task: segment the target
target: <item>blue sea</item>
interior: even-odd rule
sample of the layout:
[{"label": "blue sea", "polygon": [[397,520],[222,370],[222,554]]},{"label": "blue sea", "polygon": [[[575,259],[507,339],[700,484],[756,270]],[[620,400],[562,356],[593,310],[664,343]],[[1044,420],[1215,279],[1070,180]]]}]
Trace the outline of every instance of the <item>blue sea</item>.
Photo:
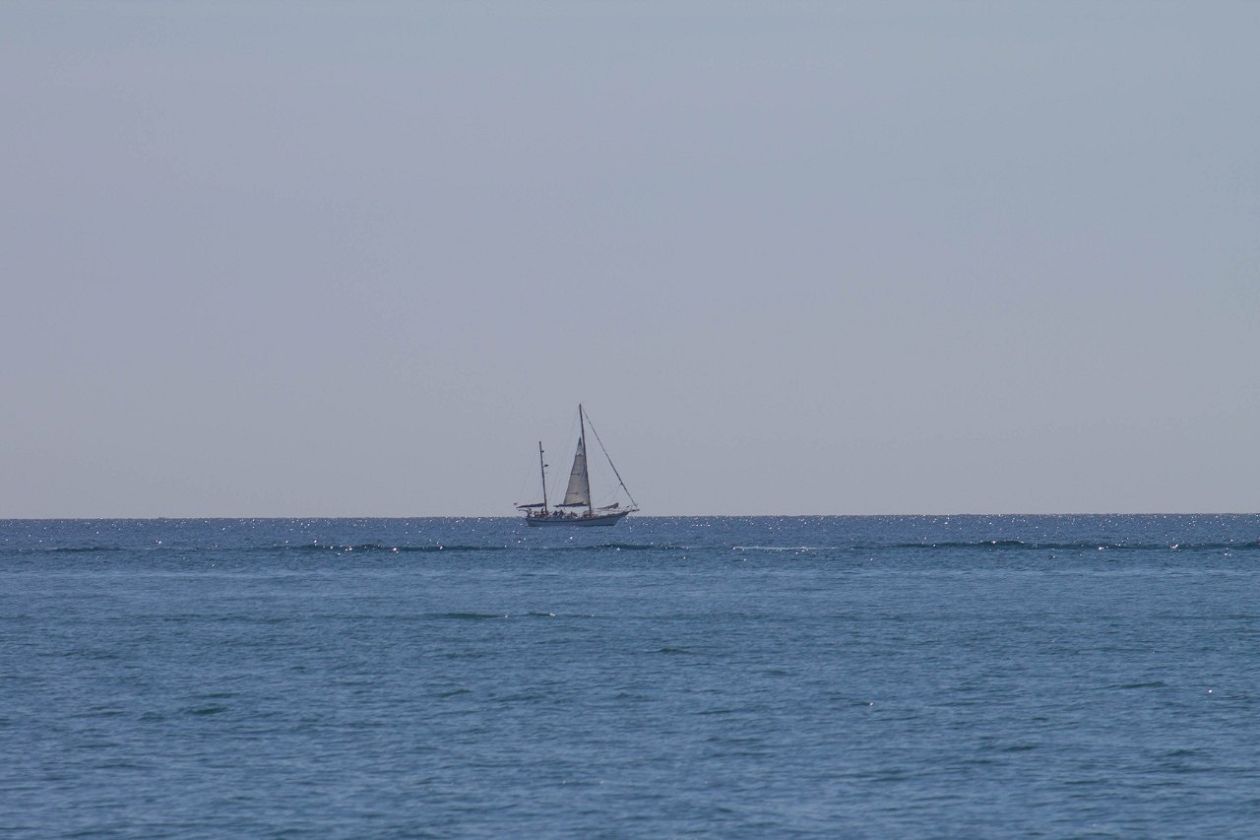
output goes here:
[{"label": "blue sea", "polygon": [[612,529],[531,529],[508,519],[0,521],[0,835],[6,838],[835,837],[1254,837],[1260,835],[1260,516],[632,518]]}]

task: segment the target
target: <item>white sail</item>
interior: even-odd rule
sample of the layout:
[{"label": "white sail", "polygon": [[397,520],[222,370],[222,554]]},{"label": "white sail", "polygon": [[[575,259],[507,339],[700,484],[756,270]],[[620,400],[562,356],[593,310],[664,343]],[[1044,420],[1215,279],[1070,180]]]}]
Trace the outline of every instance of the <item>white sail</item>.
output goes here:
[{"label": "white sail", "polygon": [[579,440],[568,484],[562,506],[590,505],[590,497],[589,480],[585,449],[583,440]]}]

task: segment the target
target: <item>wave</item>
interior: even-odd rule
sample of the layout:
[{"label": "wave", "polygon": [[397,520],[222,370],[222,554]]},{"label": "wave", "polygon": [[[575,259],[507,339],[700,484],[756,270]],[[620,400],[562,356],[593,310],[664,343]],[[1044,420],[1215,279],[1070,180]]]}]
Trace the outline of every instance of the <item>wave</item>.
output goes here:
[{"label": "wave", "polygon": [[355,543],[320,542],[316,543],[278,543],[267,545],[169,545],[153,544],[133,546],[104,545],[98,546],[26,546],[10,548],[0,547],[0,552],[6,551],[21,554],[42,554],[65,553],[79,554],[159,551],[237,553],[294,553],[298,554],[333,553],[386,553],[391,554],[414,553],[426,554],[434,553],[533,552],[569,552],[610,551],[614,552],[649,551],[677,552],[691,550],[690,547],[664,544],[615,542],[596,544],[546,545],[511,545],[495,544],[487,545],[432,543],[427,544]]},{"label": "wave", "polygon": [[1197,552],[1210,551],[1260,551],[1260,540],[1245,542],[1161,543],[1134,543],[1091,541],[1048,542],[1026,541],[1013,539],[999,540],[875,543],[859,543],[830,546],[800,546],[734,545],[730,550],[748,552],[785,552],[808,553],[824,551],[843,551],[862,552],[896,550],[947,550],[956,549],[1012,551],[1171,551]]},{"label": "wave", "polygon": [[242,550],[257,551],[261,550],[310,552],[329,551],[352,552],[424,553],[441,552],[494,552],[498,551],[535,552],[586,551],[682,551],[690,550],[686,546],[628,543],[577,544],[556,546],[542,545],[477,545],[455,544],[397,545],[374,543],[352,544],[281,544],[263,548],[247,548]]},{"label": "wave", "polygon": [[65,553],[69,554],[88,553],[99,553],[120,552],[132,550],[121,546],[111,545],[102,545],[98,546],[26,546],[0,549],[17,553]]},{"label": "wave", "polygon": [[348,544],[320,543],[292,544],[281,543],[263,546],[240,545],[236,546],[225,546],[212,544],[194,545],[97,546],[21,547],[10,549],[0,549],[22,554],[140,552],[163,550],[179,552],[230,552],[234,553],[279,552],[309,553],[320,552],[379,552],[386,553],[421,552],[477,552],[510,550],[510,546],[482,546],[457,544],[395,545],[374,543]]},{"label": "wave", "polygon": [[686,551],[688,547],[667,545],[624,543],[585,544],[552,546],[437,544],[415,545],[394,545],[374,543],[346,544],[281,544],[263,548],[247,548],[242,550],[317,552],[327,551],[350,552],[425,553],[444,552],[490,552],[509,551],[542,552],[577,551]]},{"label": "wave", "polygon": [[500,620],[511,617],[509,614],[501,613],[486,613],[462,611],[452,611],[454,612],[434,613],[425,614],[423,617],[427,619],[436,619],[469,621]]},{"label": "wave", "polygon": [[324,543],[310,543],[306,544],[279,544],[261,548],[251,547],[243,547],[238,550],[251,551],[295,552],[303,553],[318,552],[405,553],[470,552],[488,552],[509,550],[509,546],[495,545],[483,546],[458,544],[395,545],[376,543],[344,544]]},{"label": "wave", "polygon": [[1240,542],[1166,543],[1136,543],[1093,541],[1045,542],[1013,540],[991,540],[975,542],[901,543],[879,546],[854,546],[858,549],[865,550],[876,548],[913,549],[964,549],[997,550],[1061,551],[1229,551],[1260,550],[1260,541]]}]

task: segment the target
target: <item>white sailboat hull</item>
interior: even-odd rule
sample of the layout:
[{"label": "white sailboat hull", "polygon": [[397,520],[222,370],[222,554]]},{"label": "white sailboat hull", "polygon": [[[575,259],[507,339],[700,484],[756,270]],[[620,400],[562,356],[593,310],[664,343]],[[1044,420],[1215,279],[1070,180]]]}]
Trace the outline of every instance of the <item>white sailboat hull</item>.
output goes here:
[{"label": "white sailboat hull", "polygon": [[609,513],[575,517],[571,518],[561,517],[525,517],[526,524],[531,527],[544,527],[559,526],[580,527],[611,526],[615,525],[632,511],[626,510]]}]

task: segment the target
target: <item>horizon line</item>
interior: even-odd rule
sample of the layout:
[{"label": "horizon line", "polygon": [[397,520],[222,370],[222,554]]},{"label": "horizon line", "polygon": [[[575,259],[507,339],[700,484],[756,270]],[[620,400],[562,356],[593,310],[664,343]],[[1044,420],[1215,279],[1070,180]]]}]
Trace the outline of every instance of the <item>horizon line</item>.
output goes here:
[{"label": "horizon line", "polygon": [[[1251,516],[1260,515],[1260,511],[1221,511],[1189,510],[1185,511],[1100,511],[1020,512],[879,513],[789,513],[723,514],[636,514],[635,519],[693,519],[882,518],[1016,517],[1060,517],[1069,516],[1092,517],[1123,516]],[[426,520],[447,519],[524,520],[520,515],[475,514],[359,515],[349,514],[327,515],[244,515],[215,514],[211,515],[29,516],[0,517],[0,522],[103,521],[226,521],[253,520],[258,521],[303,520]]]}]

